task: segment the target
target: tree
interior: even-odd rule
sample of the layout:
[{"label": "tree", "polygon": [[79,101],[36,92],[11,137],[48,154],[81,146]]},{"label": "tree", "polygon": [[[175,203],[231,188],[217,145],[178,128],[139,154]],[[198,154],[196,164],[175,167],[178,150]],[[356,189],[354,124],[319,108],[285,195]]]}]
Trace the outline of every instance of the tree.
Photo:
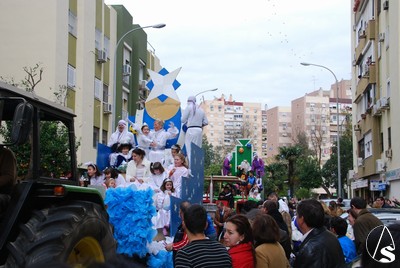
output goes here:
[{"label": "tree", "polygon": [[[42,121],[40,125],[40,146],[41,167],[42,175],[49,176],[59,177],[70,171],[69,155],[69,137],[68,130],[65,125],[60,122],[52,121]],[[32,136],[30,136],[29,141],[25,144],[17,146],[11,146],[11,150],[15,153],[17,160],[18,177],[23,180],[23,179],[31,177],[30,170],[31,172],[30,166],[32,165],[33,153],[31,147]],[[15,83],[14,79],[5,79],[1,76],[0,79],[15,86],[24,86],[26,91],[34,93],[35,87],[42,81],[43,69],[39,64],[37,64],[33,67],[24,67],[23,69],[28,75],[19,83]],[[0,135],[6,142],[10,142],[11,124],[9,123],[0,127]],[[76,149],[81,145],[77,140],[75,144]],[[60,95],[62,88],[64,87],[60,87]]]},{"label": "tree", "polygon": [[268,165],[265,167],[266,175],[266,179],[264,185],[264,191],[267,195],[270,192],[276,192],[280,195],[285,196],[287,192],[287,188],[284,182],[287,180],[287,168],[286,164],[281,161],[277,161]]},{"label": "tree", "polygon": [[[345,130],[340,138],[340,152],[341,174],[341,180],[342,188],[346,189],[346,187],[342,187],[347,183],[345,179],[347,174],[349,170],[353,169],[353,156],[352,137],[351,122],[350,117],[346,121]],[[338,185],[337,172],[337,142],[333,148],[333,152],[329,160],[325,164],[322,169],[322,174],[325,179],[324,183],[325,187],[329,187],[333,186],[337,189]]]},{"label": "tree", "polygon": [[223,160],[222,156],[218,153],[218,150],[215,150],[212,144],[208,142],[207,138],[204,134],[202,138],[203,139],[202,148],[204,151],[205,158],[204,161],[204,176],[218,175],[222,173],[221,172]]},{"label": "tree", "polygon": [[295,176],[295,164],[297,160],[302,154],[302,148],[297,145],[293,145],[295,146],[283,147],[279,147],[279,154],[275,158],[279,161],[285,161],[287,165],[287,173],[289,186],[290,196],[293,196],[294,192]]}]

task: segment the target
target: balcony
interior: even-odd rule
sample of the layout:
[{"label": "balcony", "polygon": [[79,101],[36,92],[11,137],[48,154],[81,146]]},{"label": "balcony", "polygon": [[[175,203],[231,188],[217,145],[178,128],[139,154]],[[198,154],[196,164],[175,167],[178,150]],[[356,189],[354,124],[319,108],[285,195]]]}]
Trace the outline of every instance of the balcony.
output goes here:
[{"label": "balcony", "polygon": [[375,40],[375,20],[369,20],[365,30],[367,40]]},{"label": "balcony", "polygon": [[359,64],[362,59],[362,52],[367,42],[366,43],[366,39],[365,37],[363,38],[359,38],[358,46],[356,47],[355,56],[355,61],[356,59],[355,63],[356,65]]},{"label": "balcony", "polygon": [[363,94],[364,90],[371,84],[375,84],[376,82],[376,65],[374,64],[370,64],[369,67],[368,73],[361,77],[358,82],[356,89],[356,97],[362,94]]}]

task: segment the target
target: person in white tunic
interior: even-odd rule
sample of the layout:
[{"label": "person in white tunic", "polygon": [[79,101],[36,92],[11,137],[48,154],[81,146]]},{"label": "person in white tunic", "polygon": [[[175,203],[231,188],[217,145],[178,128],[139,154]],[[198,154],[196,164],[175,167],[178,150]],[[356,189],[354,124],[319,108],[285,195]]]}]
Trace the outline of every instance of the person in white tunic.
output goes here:
[{"label": "person in white tunic", "polygon": [[187,157],[189,161],[189,165],[190,167],[191,155],[191,143],[195,144],[201,148],[202,146],[202,131],[204,126],[208,125],[208,121],[203,109],[199,107],[196,103],[196,96],[190,96],[187,101],[187,106],[182,115],[181,122],[188,127],[185,136],[185,144]]},{"label": "person in white tunic", "polygon": [[160,189],[164,181],[167,177],[167,173],[166,173],[164,168],[160,162],[151,163],[150,169],[151,173],[151,174],[149,182],[150,187],[154,190],[155,194],[161,191]]},{"label": "person in white tunic", "polygon": [[145,157],[145,152],[139,148],[135,148],[132,152],[132,160],[128,162],[126,173],[126,185],[129,186],[133,184],[137,187],[138,190],[145,189],[150,187],[148,183],[151,175],[150,167],[151,163]]},{"label": "person in white tunic", "polygon": [[132,126],[132,128],[136,130],[137,134],[137,138],[138,148],[140,148],[144,150],[146,154],[145,156],[148,160],[149,159],[150,149],[150,145],[153,140],[150,130],[149,126],[145,122],[141,127],[137,124],[132,122],[133,121],[128,120],[128,121]]},{"label": "person in white tunic", "polygon": [[127,122],[124,120],[120,120],[117,127],[116,131],[111,135],[107,144],[107,146],[111,148],[113,152],[116,152],[119,145],[121,141],[128,141],[131,145],[133,147],[137,146],[136,145],[134,137],[134,135],[130,132],[128,130]]},{"label": "person in white tunic", "polygon": [[176,137],[178,135],[179,131],[174,125],[172,121],[170,122],[169,127],[167,131],[163,128],[165,123],[161,120],[155,120],[154,125],[154,129],[150,132],[153,141],[150,143],[150,147],[149,158],[150,162],[158,162],[163,163],[165,152],[165,147],[168,139],[172,139]]},{"label": "person in white tunic", "polygon": [[169,177],[173,182],[174,187],[176,192],[176,197],[181,198],[181,194],[184,189],[182,189],[182,177],[189,178],[190,173],[187,165],[185,156],[181,153],[178,153],[174,158],[174,165],[171,169],[167,171],[168,175],[168,179]]},{"label": "person in white tunic", "polygon": [[164,180],[162,185],[160,189],[161,191],[157,193],[155,200],[156,201],[156,205],[157,213],[155,227],[157,229],[164,228],[164,234],[165,236],[168,232],[169,227],[170,223],[171,214],[170,209],[170,196],[176,196],[176,194],[175,189],[174,189],[172,180],[168,178]]}]

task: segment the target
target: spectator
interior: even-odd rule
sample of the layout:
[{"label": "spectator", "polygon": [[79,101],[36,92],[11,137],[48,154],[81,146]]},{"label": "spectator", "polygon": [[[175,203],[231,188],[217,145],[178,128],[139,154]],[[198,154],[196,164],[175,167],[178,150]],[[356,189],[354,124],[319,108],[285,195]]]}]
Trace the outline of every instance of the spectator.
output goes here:
[{"label": "spectator", "polygon": [[330,211],[330,215],[333,217],[342,215],[343,213],[343,211],[340,206],[338,206],[336,202],[333,200],[329,202],[329,206],[328,207]]},{"label": "spectator", "polygon": [[298,203],[296,221],[299,229],[303,234],[302,241],[297,252],[295,252],[295,257],[293,265],[294,268],[303,267],[322,267],[327,268],[332,267],[342,267],[344,264],[344,256],[340,245],[336,237],[324,227],[324,212],[321,203],[314,199],[306,199]]},{"label": "spectator", "polygon": [[183,223],[190,243],[186,246],[178,251],[176,256],[175,265],[176,268],[185,267],[217,267],[222,268],[227,267],[232,267],[232,261],[225,247],[219,242],[212,240],[206,238],[204,233],[207,223],[207,212],[201,205],[193,204],[184,212]]},{"label": "spectator", "polygon": [[125,120],[120,120],[117,127],[116,131],[111,135],[107,144],[108,147],[111,147],[112,151],[113,152],[117,152],[118,144],[119,146],[120,141],[124,140],[128,140],[132,147],[136,146],[135,145],[134,135],[130,132],[128,130],[127,124]]},{"label": "spectator", "polygon": [[331,218],[330,225],[330,231],[336,235],[343,251],[346,263],[350,263],[354,260],[353,259],[357,257],[356,248],[354,243],[351,239],[346,236],[348,225],[345,219],[342,218],[338,216]]},{"label": "spectator", "polygon": [[230,207],[233,208],[234,204],[234,197],[231,190],[228,185],[225,185],[222,192],[219,195],[218,200],[224,200],[228,201]]},{"label": "spectator", "polygon": [[[182,223],[178,226],[177,231],[174,237],[173,243],[167,244],[165,245],[165,249],[168,251],[172,251],[173,253],[173,260],[175,264],[176,252],[188,244],[189,242],[187,234],[183,226],[183,222],[181,222]],[[186,211],[190,206],[191,205],[188,201],[184,201],[180,203],[179,212],[179,216],[182,220],[183,221],[183,216]]]},{"label": "spectator", "polygon": [[229,249],[228,251],[231,257],[232,261],[232,267],[235,268],[239,267],[242,268],[254,268],[255,261],[255,257],[253,243],[253,238],[251,226],[246,216],[242,215],[234,215],[227,220],[226,225],[226,231],[224,235],[224,243]]},{"label": "spectator", "polygon": [[257,214],[255,218],[252,223],[253,235],[255,243],[256,268],[281,267],[289,267],[289,263],[285,255],[285,252],[280,243],[278,242],[280,238],[279,232],[279,228],[277,224],[273,218],[269,215],[265,214]]},{"label": "spectator", "polygon": [[215,240],[216,241],[218,237],[217,234],[216,229],[215,229],[212,217],[207,213],[207,226],[204,232],[207,238],[211,240]]},{"label": "spectator", "polygon": [[357,213],[357,218],[353,226],[353,229],[357,251],[358,253],[362,252],[365,245],[366,239],[370,231],[374,228],[383,224],[376,216],[369,212],[366,208],[366,202],[363,198],[359,197],[355,197],[351,199],[350,205],[353,210]]},{"label": "spectator", "polygon": [[345,205],[343,202],[343,198],[340,197],[338,198],[336,204],[337,202],[337,206],[342,207],[346,206]]},{"label": "spectator", "polygon": [[164,122],[161,120],[154,120],[154,129],[149,132],[152,138],[152,142],[150,144],[150,152],[148,158],[150,162],[158,162],[163,163],[165,155],[165,150],[166,144],[168,139],[173,139],[178,135],[179,131],[174,125],[172,121],[170,122],[168,130],[164,130]]},{"label": "spectator", "polygon": [[228,153],[225,158],[223,164],[222,171],[222,175],[224,176],[231,175],[231,166],[230,162],[232,158],[232,154],[230,153]]},{"label": "spectator", "polygon": [[262,208],[263,212],[273,217],[276,222],[277,223],[280,230],[280,239],[279,241],[285,252],[285,254],[288,260],[290,259],[290,255],[292,251],[291,244],[291,239],[289,235],[288,228],[288,227],[277,207],[277,203],[271,200],[268,200],[263,203],[263,207]]},{"label": "spectator", "polygon": [[392,208],[392,206],[388,205],[384,197],[377,197],[375,201],[377,205],[378,208]]},{"label": "spectator", "polygon": [[289,212],[289,208],[285,201],[279,198],[277,193],[275,192],[271,192],[267,197],[268,200],[273,200],[271,201],[277,202],[278,208],[278,210],[281,214],[286,224],[288,229],[288,234],[290,238],[292,235],[292,230],[291,226],[292,221],[292,217],[291,217]]},{"label": "spectator", "polygon": [[202,135],[204,126],[208,125],[208,121],[206,115],[201,107],[196,104],[196,96],[189,96],[187,102],[187,107],[183,112],[181,120],[182,124],[186,125],[187,128],[185,138],[185,142],[186,154],[190,165],[191,157],[191,142],[201,148],[202,146]]},{"label": "spectator", "polygon": [[226,220],[234,214],[233,210],[228,206],[227,206],[223,203],[225,202],[217,201],[217,208],[214,219],[214,224],[216,225],[217,229],[217,236],[220,237],[221,233],[223,233]]}]

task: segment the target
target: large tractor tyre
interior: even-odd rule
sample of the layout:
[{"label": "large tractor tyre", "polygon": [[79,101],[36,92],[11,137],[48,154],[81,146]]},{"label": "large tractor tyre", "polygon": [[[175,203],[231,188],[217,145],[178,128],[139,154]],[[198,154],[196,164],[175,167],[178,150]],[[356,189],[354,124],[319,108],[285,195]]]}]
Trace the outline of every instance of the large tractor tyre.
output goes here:
[{"label": "large tractor tyre", "polygon": [[111,226],[108,221],[108,215],[98,204],[81,201],[76,201],[68,205],[49,208],[34,211],[31,217],[27,223],[20,226],[20,232],[15,242],[8,243],[7,247],[10,253],[7,260],[5,267],[28,267],[34,265],[38,268],[42,263],[45,267],[51,263],[68,264],[80,267],[84,267],[92,262],[104,262],[115,257],[116,251],[116,243],[113,236],[113,231]]}]

